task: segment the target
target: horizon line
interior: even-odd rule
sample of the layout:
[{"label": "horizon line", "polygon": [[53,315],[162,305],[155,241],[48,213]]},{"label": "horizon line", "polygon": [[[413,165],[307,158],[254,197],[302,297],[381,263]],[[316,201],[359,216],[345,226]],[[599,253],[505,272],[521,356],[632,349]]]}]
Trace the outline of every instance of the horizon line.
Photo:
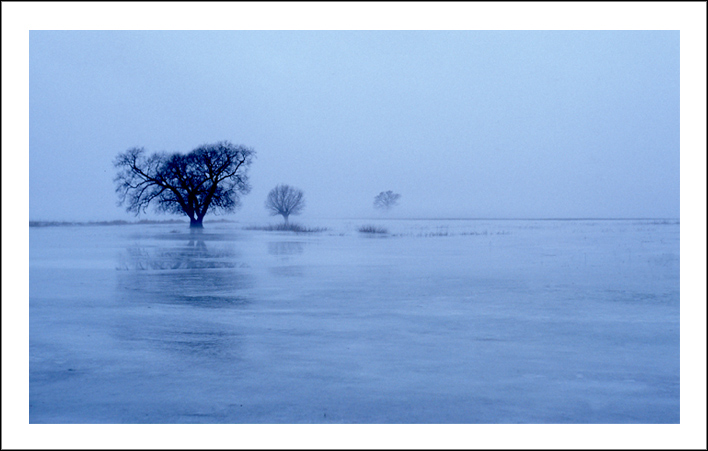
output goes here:
[{"label": "horizon line", "polygon": [[[605,221],[662,220],[680,221],[680,218],[664,217],[640,217],[624,218],[602,217],[579,217],[575,218],[571,217],[520,217],[510,218],[488,217],[404,217],[392,218],[370,217],[314,217],[315,220],[401,220],[439,220],[494,221]],[[64,220],[29,220],[29,223],[44,224],[89,225],[101,225],[113,223],[116,225],[125,224],[156,223],[184,223],[188,222],[186,219],[175,218],[171,219],[149,219],[127,220],[123,219],[103,220],[86,220],[82,221]],[[214,219],[206,219],[205,217],[204,222],[229,222],[233,223],[242,222],[252,222],[252,220],[244,220],[220,218]]]}]

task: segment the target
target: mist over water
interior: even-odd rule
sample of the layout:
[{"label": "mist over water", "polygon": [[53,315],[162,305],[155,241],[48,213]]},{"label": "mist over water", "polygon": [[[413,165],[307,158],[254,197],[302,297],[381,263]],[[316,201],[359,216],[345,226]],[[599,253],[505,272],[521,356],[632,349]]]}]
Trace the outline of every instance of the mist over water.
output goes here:
[{"label": "mist over water", "polygon": [[29,215],[31,220],[88,221],[131,219],[116,203],[113,161],[117,154],[135,146],[154,152],[188,152],[203,144],[226,140],[254,148],[258,155],[251,169],[252,192],[242,197],[242,206],[230,219],[267,221],[264,203],[268,192],[281,182],[303,189],[307,203],[303,219],[376,216],[372,203],[378,192],[392,190],[403,197],[389,217],[538,218],[679,218],[679,31],[43,31],[29,31],[30,120],[29,139]]},{"label": "mist over water", "polygon": [[[679,203],[679,31],[49,31],[29,30],[29,423],[532,423],[679,423],[680,245]],[[236,211],[223,215],[207,212],[203,230],[190,230],[185,215],[159,216],[151,209],[136,218],[117,205],[115,156],[137,146],[155,152],[181,153],[224,140],[256,150],[248,175],[252,190],[242,187]],[[306,202],[301,214],[270,217],[264,201],[277,185],[290,185]],[[138,184],[127,158],[123,180]],[[203,160],[176,158],[170,167],[177,168]]]}]

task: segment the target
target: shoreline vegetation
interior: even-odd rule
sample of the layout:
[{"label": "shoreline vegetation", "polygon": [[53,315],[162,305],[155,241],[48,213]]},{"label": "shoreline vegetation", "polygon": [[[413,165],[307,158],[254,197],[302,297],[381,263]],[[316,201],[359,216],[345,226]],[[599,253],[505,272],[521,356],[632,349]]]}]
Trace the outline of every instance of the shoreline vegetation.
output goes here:
[{"label": "shoreline vegetation", "polygon": [[358,232],[366,234],[388,234],[388,230],[384,227],[380,227],[373,225],[366,225],[358,228]]},{"label": "shoreline vegetation", "polygon": [[[144,220],[135,221],[118,220],[108,221],[90,221],[86,222],[58,221],[29,221],[29,227],[51,227],[74,226],[121,226],[130,225],[173,224],[188,225],[189,221],[175,219],[169,220]],[[270,231],[292,231],[298,233],[311,233],[328,231],[330,229],[323,227],[307,227],[294,223],[282,224],[277,224],[262,226],[251,226],[243,227],[243,230]],[[235,224],[239,221],[221,219],[217,220],[203,221],[206,223],[230,223]]]},{"label": "shoreline vegetation", "polygon": [[329,229],[320,227],[308,228],[295,223],[281,223],[279,224],[263,226],[250,226],[242,228],[245,230],[268,231],[292,231],[298,233],[312,233],[328,231]]},{"label": "shoreline vegetation", "polygon": [[[129,221],[123,220],[101,221],[76,222],[68,221],[29,221],[29,227],[43,227],[66,226],[104,226],[127,225],[163,224],[188,224],[189,221],[173,219],[171,220],[149,220]],[[217,223],[220,222],[234,222],[236,221],[224,220],[215,220],[207,222]]]},{"label": "shoreline vegetation", "polygon": [[[150,220],[145,219],[136,221],[117,220],[105,221],[29,221],[29,227],[85,226],[108,226],[131,225],[162,224],[189,224],[186,220],[173,219],[165,220]],[[645,221],[650,225],[680,225],[680,219],[670,218],[580,218],[573,219],[567,218],[546,219],[542,218],[524,218],[526,219],[512,219],[517,221]],[[327,231],[327,228],[309,228],[294,223],[290,224],[284,224],[261,226],[253,226],[245,227],[244,230],[281,231],[310,232],[318,232]],[[479,221],[492,220],[497,221],[511,219],[477,218],[390,218],[386,220],[466,220]],[[205,223],[238,223],[239,221],[224,219],[204,220]],[[340,218],[344,219],[355,219],[368,220],[376,218]],[[363,233],[367,231],[358,230]]]}]

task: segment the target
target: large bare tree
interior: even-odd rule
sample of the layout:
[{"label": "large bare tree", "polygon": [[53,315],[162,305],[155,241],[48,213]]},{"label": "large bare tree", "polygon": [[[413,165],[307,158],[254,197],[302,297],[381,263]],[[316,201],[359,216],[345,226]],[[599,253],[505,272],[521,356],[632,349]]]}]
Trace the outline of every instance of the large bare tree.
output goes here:
[{"label": "large bare tree", "polygon": [[387,211],[396,206],[401,195],[393,192],[389,190],[389,191],[379,193],[374,200],[374,207]]},{"label": "large bare tree", "polygon": [[272,216],[279,215],[283,216],[285,223],[288,223],[288,217],[291,215],[297,215],[301,213],[305,205],[303,192],[299,189],[286,185],[282,184],[277,186],[269,192],[265,204],[266,208]]},{"label": "large bare tree", "polygon": [[143,148],[132,148],[118,155],[114,164],[119,171],[115,179],[117,192],[119,196],[119,205],[126,205],[128,212],[139,214],[146,211],[149,205],[153,204],[158,211],[176,214],[186,214],[190,219],[190,227],[202,228],[203,219],[208,211],[218,211],[231,212],[240,204],[240,195],[250,192],[247,171],[256,153],[253,149],[225,141],[212,144],[203,145],[186,154],[172,153],[156,153],[147,157]]}]

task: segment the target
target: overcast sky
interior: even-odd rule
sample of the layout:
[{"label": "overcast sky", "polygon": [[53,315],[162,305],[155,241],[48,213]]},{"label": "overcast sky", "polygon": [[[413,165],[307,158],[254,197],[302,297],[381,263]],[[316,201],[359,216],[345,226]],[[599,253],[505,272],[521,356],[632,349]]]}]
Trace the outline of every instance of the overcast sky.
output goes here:
[{"label": "overcast sky", "polygon": [[268,191],[280,182],[304,189],[307,206],[300,220],[311,218],[376,216],[372,198],[381,191],[392,190],[403,195],[392,217],[549,218],[679,218],[679,31],[211,31],[30,31],[29,220],[102,220],[134,218],[115,203],[113,158],[134,145],[150,151],[188,152],[199,145],[224,140],[254,148],[257,155],[250,172],[253,189],[231,219],[270,220],[263,204]]}]

